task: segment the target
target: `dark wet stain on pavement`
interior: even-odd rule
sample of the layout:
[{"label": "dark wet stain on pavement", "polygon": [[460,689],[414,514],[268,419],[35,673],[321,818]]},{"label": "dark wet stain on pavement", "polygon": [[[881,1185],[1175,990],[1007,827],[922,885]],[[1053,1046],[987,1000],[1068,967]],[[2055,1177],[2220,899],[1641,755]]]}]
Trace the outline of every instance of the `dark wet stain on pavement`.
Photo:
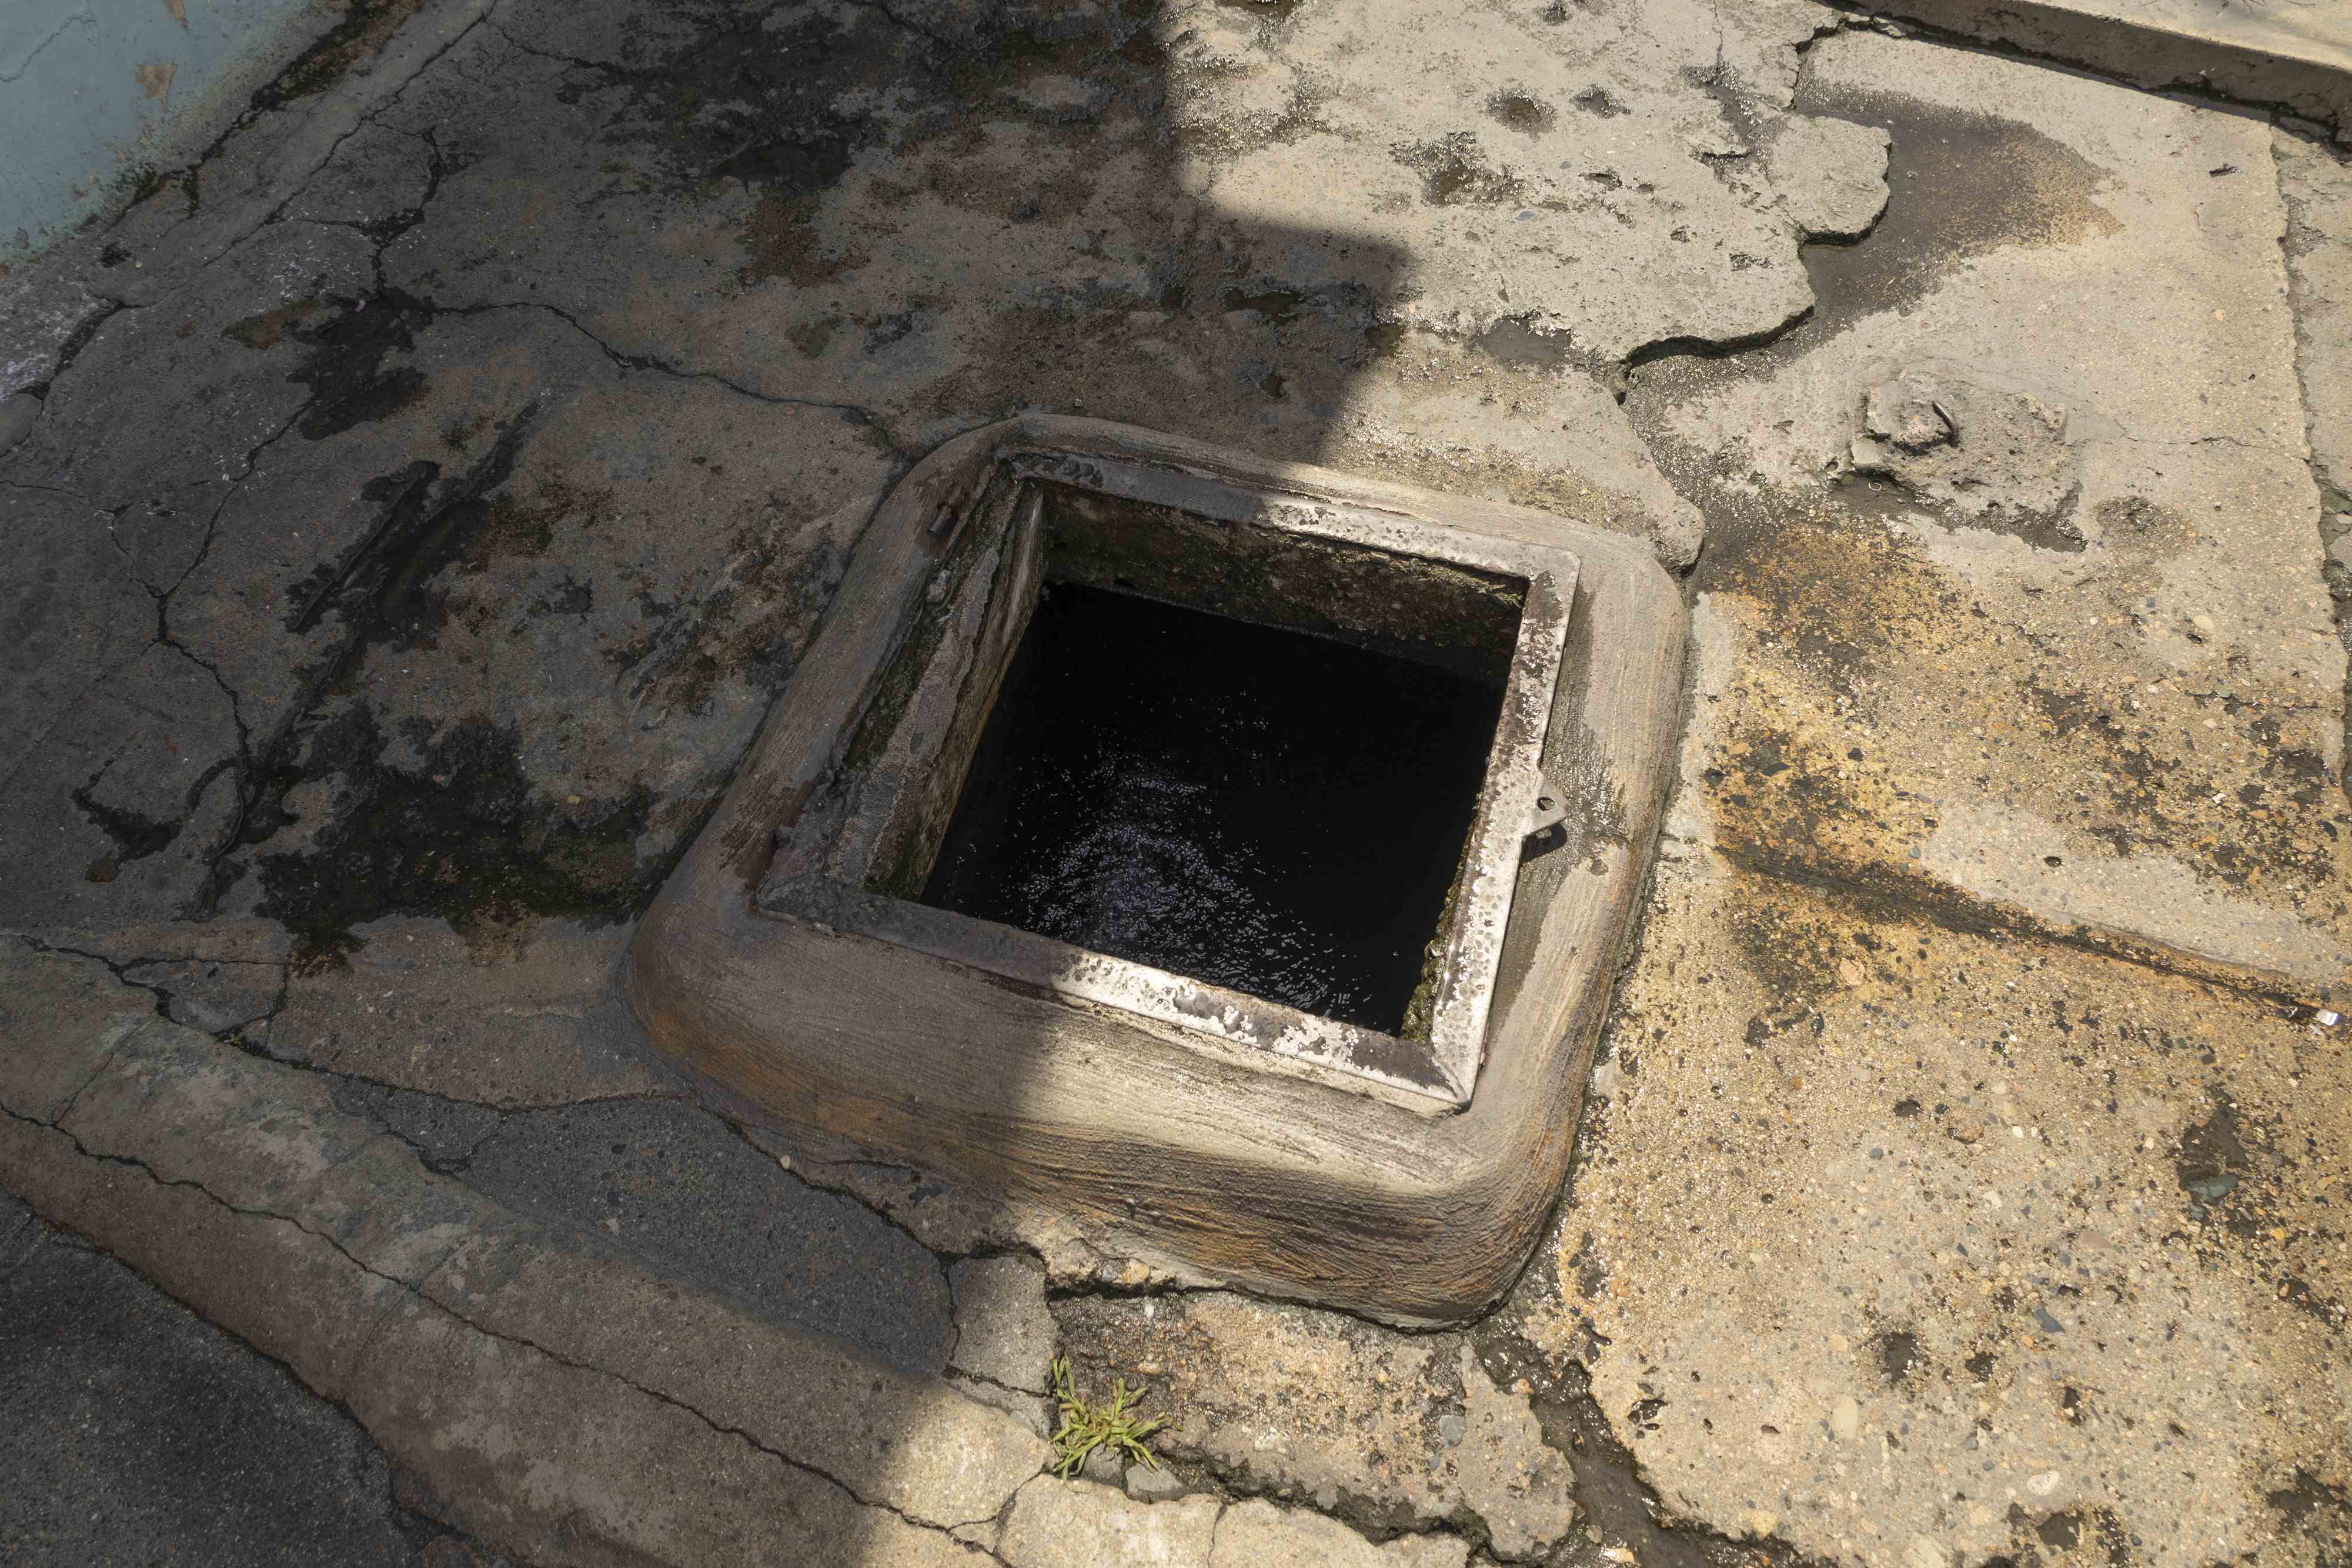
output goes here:
[{"label": "dark wet stain on pavement", "polygon": [[1801,86],[1791,110],[1885,129],[1891,138],[1886,209],[1869,233],[1853,241],[1817,241],[1800,247],[1816,302],[1808,317],[1766,344],[1721,351],[1675,353],[1631,368],[1625,402],[1639,428],[1654,432],[1663,410],[1725,382],[1763,375],[1804,355],[1872,314],[1911,309],[1946,276],[1972,259],[2009,246],[2063,246],[2114,232],[2119,223],[2096,199],[2108,175],[2055,140],[2022,122],[1933,105],[1896,95],[1825,90],[1809,82]]},{"label": "dark wet stain on pavement", "polygon": [[248,824],[247,841],[257,841],[294,821],[282,803],[287,791],[306,779],[335,779],[339,800],[332,817],[301,848],[262,855],[260,911],[297,933],[297,966],[332,966],[361,945],[352,926],[396,914],[440,916],[479,950],[489,949],[532,915],[559,915],[601,925],[628,917],[650,896],[663,866],[640,870],[635,847],[654,811],[653,793],[642,785],[616,800],[556,800],[541,793],[523,770],[520,733],[479,717],[459,721],[423,741],[422,763],[407,767],[385,759],[388,743],[372,710],[357,705],[310,732],[295,758],[263,781],[263,795]]}]

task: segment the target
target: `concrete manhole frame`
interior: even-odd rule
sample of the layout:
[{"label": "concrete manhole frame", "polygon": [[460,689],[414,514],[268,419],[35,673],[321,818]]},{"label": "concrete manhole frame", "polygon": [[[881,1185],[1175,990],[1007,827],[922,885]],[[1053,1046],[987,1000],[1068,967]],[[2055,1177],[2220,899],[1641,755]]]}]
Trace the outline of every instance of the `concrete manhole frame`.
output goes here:
[{"label": "concrete manhole frame", "polygon": [[[915,949],[1063,998],[1152,1021],[1165,1039],[1253,1070],[1292,1072],[1434,1115],[1470,1101],[1525,839],[1565,812],[1538,772],[1578,570],[1576,556],[1558,547],[1495,538],[1318,499],[1311,502],[1163,466],[1059,451],[1009,454],[933,521],[947,546],[901,646],[880,674],[831,784],[784,828],[758,902],[763,910]],[[1267,625],[1307,620],[1330,635],[1417,644],[1444,658],[1448,642],[1487,645],[1467,660],[1503,680],[1502,706],[1438,947],[1423,985],[1427,1022],[1408,1040],[916,901],[1049,564],[1055,578],[1116,587]],[[1091,521],[1088,502],[1120,509]]]},{"label": "concrete manhole frame", "polygon": [[[882,1158],[1062,1208],[1104,1249],[1181,1278],[1222,1281],[1412,1324],[1457,1321],[1490,1301],[1516,1275],[1563,1177],[1586,1069],[1654,842],[1680,714],[1685,618],[1676,589],[1639,541],[1514,506],[1442,496],[1096,421],[1034,415],[973,431],[940,447],[894,486],[862,538],[822,628],[726,795],[634,936],[626,989],[659,1054],[730,1111],[758,1122],[847,1138]],[[988,608],[1005,595],[965,591],[982,539],[989,571],[1034,593],[1038,486],[1126,497],[1222,528],[1273,529],[1350,549],[1507,576],[1528,585],[1471,859],[1511,873],[1466,888],[1446,933],[1444,979],[1418,1066],[1402,1041],[871,891],[865,873],[916,814],[937,825],[969,749],[928,793],[905,737],[937,737],[980,670],[1000,669],[1021,621]],[[1517,861],[1538,785],[1563,816],[1559,850]]]}]

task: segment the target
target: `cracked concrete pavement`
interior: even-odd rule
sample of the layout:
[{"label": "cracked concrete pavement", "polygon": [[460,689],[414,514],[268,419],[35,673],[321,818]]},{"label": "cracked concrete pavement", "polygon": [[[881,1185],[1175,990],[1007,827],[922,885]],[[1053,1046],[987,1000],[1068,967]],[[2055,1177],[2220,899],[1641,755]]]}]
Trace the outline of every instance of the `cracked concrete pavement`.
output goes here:
[{"label": "cracked concrete pavement", "polygon": [[[0,517],[9,530],[0,1028],[0,1242],[28,1311],[82,1293],[171,1323],[172,1355],[259,1390],[238,1341],[286,1369],[258,1399],[358,1457],[296,1526],[422,1562],[1201,1563],[2329,1563],[2352,1548],[2347,1251],[2347,647],[2352,647],[2352,167],[2284,90],[2246,110],[1922,37],[1803,0],[1344,7],[1310,0],[984,7],[952,0],[698,0],[661,10],[531,0],[360,0],[193,165],[157,172],[129,208],[0,276]],[[696,829],[809,642],[880,492],[940,438],[1033,407],[1087,413],[1550,510],[1646,538],[1693,600],[1690,716],[1661,862],[1592,1080],[1570,1191],[1520,1285],[1479,1322],[1424,1335],[1222,1290],[1170,1291],[1065,1215],[712,1114],[650,1065],[613,985],[632,919]],[[1165,1463],[1044,1477],[1046,1363],[1058,1351],[1086,1388],[1141,1385]]]}]

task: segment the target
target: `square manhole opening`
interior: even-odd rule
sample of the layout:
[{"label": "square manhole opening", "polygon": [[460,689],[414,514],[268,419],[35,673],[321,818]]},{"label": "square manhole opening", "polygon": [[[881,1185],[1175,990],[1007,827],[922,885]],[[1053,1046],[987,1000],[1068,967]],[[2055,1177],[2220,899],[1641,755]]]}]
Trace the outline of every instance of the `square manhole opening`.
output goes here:
[{"label": "square manhole opening", "polygon": [[1391,1034],[1409,1037],[1408,1010],[1416,992],[1428,996],[1446,895],[1463,864],[1504,684],[1332,638],[1243,621],[1114,589],[1055,581],[1050,542],[1047,580],[999,694],[920,902]]},{"label": "square manhole opening", "polygon": [[782,830],[760,902],[763,910],[890,942],[1050,992],[1076,1007],[1108,1008],[1179,1043],[1434,1111],[1466,1104],[1477,1071],[1525,842],[1560,814],[1539,772],[1578,566],[1570,551],[1442,529],[1417,519],[1137,465],[1039,455],[994,465],[935,522],[940,561],[820,794]]}]

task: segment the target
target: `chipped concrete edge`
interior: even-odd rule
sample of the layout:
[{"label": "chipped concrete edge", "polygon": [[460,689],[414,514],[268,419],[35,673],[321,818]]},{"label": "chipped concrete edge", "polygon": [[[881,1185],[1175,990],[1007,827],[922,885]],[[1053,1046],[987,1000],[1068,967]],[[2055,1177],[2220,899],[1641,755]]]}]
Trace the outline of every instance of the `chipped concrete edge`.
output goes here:
[{"label": "chipped concrete edge", "polygon": [[2189,22],[2121,14],[2125,0],[1876,0],[1868,4],[1828,0],[1853,15],[1892,19],[1943,34],[2116,77],[2141,88],[2196,92],[2250,106],[2276,110],[2332,127],[2337,141],[2352,143],[2352,38],[2337,44],[2302,36],[2259,13],[2239,14],[2215,5],[2210,21]]}]

